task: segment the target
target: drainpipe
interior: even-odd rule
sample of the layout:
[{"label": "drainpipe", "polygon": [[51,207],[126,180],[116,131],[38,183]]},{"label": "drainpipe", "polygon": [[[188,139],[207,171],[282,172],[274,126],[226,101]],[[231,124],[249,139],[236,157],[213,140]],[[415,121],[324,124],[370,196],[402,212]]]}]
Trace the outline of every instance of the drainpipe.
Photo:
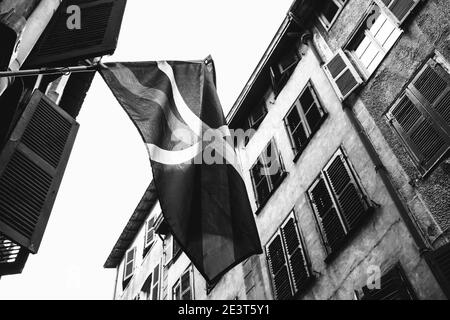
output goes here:
[{"label": "drainpipe", "polygon": [[[61,0],[41,0],[36,8],[27,20],[18,52],[16,58],[9,64],[9,70],[16,71],[20,70],[21,67],[34,47],[50,21],[60,4]],[[15,78],[12,77],[7,77],[3,78],[0,78],[0,95],[2,95]]]}]

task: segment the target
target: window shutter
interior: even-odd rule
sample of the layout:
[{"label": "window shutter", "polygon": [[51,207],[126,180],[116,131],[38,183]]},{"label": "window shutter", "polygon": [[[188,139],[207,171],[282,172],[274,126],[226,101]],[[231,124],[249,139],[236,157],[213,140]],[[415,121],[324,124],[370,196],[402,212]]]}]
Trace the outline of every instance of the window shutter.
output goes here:
[{"label": "window shutter", "polygon": [[449,299],[450,297],[450,244],[448,244],[428,254],[427,260],[431,262],[432,270],[436,277],[441,287]]},{"label": "window shutter", "polygon": [[302,246],[299,233],[297,229],[297,226],[294,218],[292,216],[281,229],[281,232],[284,242],[288,259],[288,262],[291,273],[294,286],[294,292],[296,293],[303,289],[307,284],[311,276],[309,269]]},{"label": "window shutter", "polygon": [[280,73],[283,74],[287,72],[298,64],[300,60],[300,56],[297,54],[296,50],[292,50],[290,53],[281,58],[279,63],[278,64]]},{"label": "window shutter", "polygon": [[433,60],[430,60],[412,82],[409,86],[409,90],[414,94],[425,107],[447,135],[450,136],[450,76],[444,68]]},{"label": "window shutter", "polygon": [[145,246],[146,248],[150,246],[153,242],[154,236],[154,225],[155,219],[153,218],[146,223],[145,242]]},{"label": "window shutter", "polygon": [[325,180],[321,177],[312,188],[309,193],[311,201],[319,219],[322,227],[329,253],[336,251],[340,246],[346,235],[346,232],[339,217],[338,211],[327,188]]},{"label": "window shutter", "polygon": [[37,253],[66,167],[79,125],[68,115],[43,94],[36,90],[0,156],[0,232],[17,244],[27,248],[31,253]]},{"label": "window shutter", "polygon": [[335,56],[324,66],[324,70],[330,79],[337,93],[341,100],[345,99],[355,90],[356,90],[363,81],[356,70],[353,66],[350,61],[342,50],[339,50]]},{"label": "window shutter", "polygon": [[404,22],[411,12],[420,1],[421,0],[382,0],[382,1],[390,10],[398,20],[400,23]]},{"label": "window shutter", "polygon": [[291,287],[287,262],[284,254],[282,240],[281,236],[278,234],[271,242],[267,247],[267,256],[269,264],[269,268],[271,273],[274,287],[275,295],[277,300],[286,300],[292,298],[293,293]]},{"label": "window shutter", "polygon": [[352,231],[358,227],[365,215],[368,209],[368,206],[355,180],[344,155],[340,152],[339,152],[329,166],[323,171],[327,177],[332,190],[344,221],[348,232]]},{"label": "window shutter", "polygon": [[[61,65],[86,59],[112,54],[116,48],[122,20],[126,4],[126,0],[99,0],[95,1],[77,0],[64,0],[25,63],[26,67],[40,67],[52,65]],[[81,29],[76,29],[70,30],[67,26],[67,21],[70,16],[67,12],[67,8],[72,5],[78,5],[81,10]]]},{"label": "window shutter", "polygon": [[127,251],[125,259],[124,274],[124,281],[125,281],[129,280],[132,276],[134,272],[135,266],[136,253],[136,249],[135,247]]},{"label": "window shutter", "polygon": [[20,274],[22,271],[29,255],[29,253],[27,249],[16,244],[11,241],[5,237],[0,233],[0,276],[16,274]]},{"label": "window shutter", "polygon": [[190,268],[182,275],[181,280],[181,300],[192,300],[191,280],[191,272]]},{"label": "window shutter", "polygon": [[176,259],[181,252],[181,248],[179,244],[173,236],[172,237],[172,258],[173,260]]},{"label": "window shutter", "polygon": [[152,295],[152,300],[158,300],[159,298],[159,291],[160,273],[160,267],[161,266],[157,265],[154,270],[153,275]]},{"label": "window shutter", "polygon": [[434,124],[429,115],[424,112],[419,106],[420,102],[408,89],[399,100],[391,109],[387,116],[396,130],[407,146],[411,154],[421,173],[424,174],[429,170],[450,147],[450,143],[444,139],[438,128]]},{"label": "window shutter", "polygon": [[403,271],[400,266],[396,266],[390,271],[386,274],[382,276],[380,283],[381,284],[380,289],[369,290],[366,286],[363,290],[364,295],[361,300],[414,300],[415,296]]}]

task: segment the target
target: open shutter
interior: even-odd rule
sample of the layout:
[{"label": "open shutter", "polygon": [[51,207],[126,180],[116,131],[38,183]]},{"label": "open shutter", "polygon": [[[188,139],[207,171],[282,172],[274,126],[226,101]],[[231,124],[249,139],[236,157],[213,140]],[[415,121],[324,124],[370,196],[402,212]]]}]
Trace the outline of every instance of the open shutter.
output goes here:
[{"label": "open shutter", "polygon": [[125,258],[124,275],[124,282],[125,282],[131,278],[134,272],[135,267],[136,253],[136,248],[134,247],[126,252]]},{"label": "open shutter", "polygon": [[153,242],[154,238],[154,227],[155,219],[153,218],[146,223],[145,238],[145,246],[146,248],[150,246]]},{"label": "open shutter", "polygon": [[321,226],[329,254],[340,248],[342,242],[347,234],[339,216],[338,211],[331,195],[327,188],[326,182],[322,176],[313,186],[309,192],[310,198],[317,217]]},{"label": "open shutter", "polygon": [[[425,108],[415,95],[412,92],[420,93],[415,88],[414,91],[407,90],[395,105],[391,109],[387,115],[392,124],[400,136],[402,138],[419,170],[422,174],[426,174],[445,153],[450,147],[450,140],[445,134],[440,126],[434,122],[429,113],[425,111]],[[443,100],[435,100],[439,102]]]},{"label": "open shutter", "polygon": [[29,255],[28,249],[14,243],[5,237],[0,233],[0,276],[16,274],[20,274],[22,271]]},{"label": "open shutter", "polygon": [[67,114],[39,91],[35,91],[22,116],[0,156],[0,232],[19,245],[26,247],[31,253],[37,253],[66,167],[79,125]]},{"label": "open shutter", "polygon": [[366,286],[363,290],[364,295],[361,300],[415,300],[415,295],[403,271],[399,265],[398,265],[390,271],[381,277],[380,285],[381,283],[380,289],[369,290]]},{"label": "open shutter", "polygon": [[382,0],[382,1],[390,10],[400,23],[404,22],[408,16],[415,7],[420,1],[421,0]]},{"label": "open shutter", "polygon": [[275,296],[277,300],[286,300],[292,298],[293,294],[291,287],[289,276],[289,272],[288,267],[283,248],[282,238],[280,234],[277,234],[273,240],[269,243],[266,249],[267,253],[267,258],[269,263],[269,267],[272,277],[273,284],[274,288]]},{"label": "open shutter", "polygon": [[450,136],[450,76],[444,68],[433,60],[427,61],[427,63],[408,87],[410,91],[414,94],[439,126],[445,135]]},{"label": "open shutter", "polygon": [[[25,63],[25,67],[41,67],[46,66],[61,65],[86,59],[112,54],[116,48],[122,20],[126,4],[126,0],[99,0],[95,1],[77,0],[64,0],[60,6]],[[76,5],[80,7],[81,11],[81,28],[72,30],[67,27],[67,21],[70,16],[67,12],[67,8],[72,5]]]},{"label": "open shutter", "polygon": [[339,50],[335,56],[324,66],[324,70],[330,79],[340,99],[343,100],[347,98],[354,90],[356,90],[363,81],[358,73],[342,50]]},{"label": "open shutter", "polygon": [[285,245],[288,263],[292,280],[294,287],[294,292],[296,293],[304,289],[308,282],[311,276],[305,253],[302,246],[300,237],[294,217],[290,217],[281,229],[281,232],[283,239]]},{"label": "open shutter", "polygon": [[448,244],[428,254],[427,255],[428,260],[431,264],[433,273],[434,273],[441,287],[449,299],[450,297],[450,244]]},{"label": "open shutter", "polygon": [[343,219],[346,226],[347,232],[351,232],[357,228],[361,222],[369,208],[354,178],[350,168],[344,155],[342,152],[338,152],[338,153],[328,166],[325,168],[324,172],[328,180]]},{"label": "open shutter", "polygon": [[160,279],[160,267],[161,266],[157,265],[154,270],[153,275],[152,294],[152,300],[158,300],[159,298],[159,291],[160,285],[159,287]]},{"label": "open shutter", "polygon": [[190,268],[182,275],[181,280],[181,300],[192,300],[193,296],[192,298],[191,278],[191,268]]}]

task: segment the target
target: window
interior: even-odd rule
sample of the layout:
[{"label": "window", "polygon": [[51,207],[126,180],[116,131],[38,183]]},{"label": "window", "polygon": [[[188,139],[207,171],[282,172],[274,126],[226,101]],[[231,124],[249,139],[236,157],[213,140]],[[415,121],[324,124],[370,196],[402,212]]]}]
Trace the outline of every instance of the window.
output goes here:
[{"label": "window", "polygon": [[140,299],[147,300],[158,300],[159,298],[159,292],[160,267],[161,266],[157,265],[147,279],[142,287],[140,295],[139,294]]},{"label": "window", "polygon": [[292,298],[303,290],[309,283],[312,278],[309,263],[307,260],[301,236],[298,229],[294,213],[292,212],[287,220],[283,224],[281,228],[268,243],[266,247],[266,252],[276,300],[284,300]]},{"label": "window", "polygon": [[266,105],[266,97],[264,97],[261,102],[253,107],[245,121],[242,127],[243,127],[244,130],[252,130],[244,143],[247,145],[255,132],[259,127],[265,118],[268,112]]},{"label": "window", "polygon": [[412,289],[401,266],[397,265],[384,275],[380,278],[380,287],[377,289],[370,290],[367,286],[362,289],[363,293],[361,300],[415,300],[415,294]]},{"label": "window", "polygon": [[130,279],[133,275],[135,267],[136,253],[136,248],[134,247],[126,252],[125,258],[126,258],[125,262],[124,273],[124,278],[123,276],[124,281],[126,281]]},{"label": "window", "polygon": [[250,171],[258,207],[262,207],[269,199],[271,195],[281,183],[283,178],[285,177],[285,173],[282,161],[274,140],[272,140],[258,158],[256,162],[253,166]]},{"label": "window", "polygon": [[406,147],[412,160],[422,175],[426,175],[447,153],[450,148],[450,74],[434,59],[430,59],[411,82],[387,114],[388,119]]},{"label": "window", "polygon": [[326,115],[320,104],[317,96],[310,82],[308,84],[299,97],[292,108],[288,113],[284,121],[293,147],[294,153],[299,156],[305,148],[315,132],[317,132],[324,120]]},{"label": "window", "polygon": [[315,213],[322,235],[323,240],[329,257],[343,246],[344,242],[350,234],[356,230],[367,215],[370,208],[367,198],[363,193],[349,164],[347,158],[344,154],[343,150],[339,149],[327,166],[324,169],[319,177],[308,191],[309,198]]},{"label": "window", "polygon": [[172,260],[175,261],[181,253],[182,252],[181,247],[175,238],[172,235]]},{"label": "window", "polygon": [[341,101],[345,100],[348,96],[358,88],[363,81],[358,73],[346,55],[341,49],[335,55],[328,63],[324,65],[324,70],[326,74],[330,80],[333,86]]},{"label": "window", "polygon": [[301,58],[300,54],[298,52],[297,48],[292,48],[283,56],[275,63],[270,67],[270,75],[272,84],[272,88],[274,92],[275,96],[278,96],[283,88],[286,84],[294,71]]},{"label": "window", "polygon": [[173,288],[173,300],[193,300],[192,279],[192,269],[190,266],[183,274],[179,280],[177,282]]},{"label": "window", "polygon": [[151,247],[154,241],[154,237],[155,233],[154,229],[155,219],[153,218],[148,221],[147,221],[145,225],[144,244],[144,249],[143,256],[145,256],[147,254]]},{"label": "window", "polygon": [[421,0],[381,0],[384,4],[392,13],[398,21],[400,23],[402,23],[408,16],[415,7],[420,1]]},{"label": "window", "polygon": [[339,15],[346,4],[347,0],[330,0],[326,1],[321,1],[317,8],[319,20],[322,23],[326,30],[329,30]]},{"label": "window", "polygon": [[360,25],[346,48],[350,51],[354,59],[367,79],[370,77],[396,42],[402,32],[392,20],[382,11],[378,5],[374,4],[370,8],[366,17]]}]

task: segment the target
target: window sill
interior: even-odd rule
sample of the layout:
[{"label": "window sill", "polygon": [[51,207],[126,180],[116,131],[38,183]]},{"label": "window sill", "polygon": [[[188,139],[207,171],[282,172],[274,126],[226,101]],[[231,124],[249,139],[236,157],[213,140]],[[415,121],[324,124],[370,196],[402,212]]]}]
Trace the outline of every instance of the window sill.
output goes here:
[{"label": "window sill", "polygon": [[275,193],[276,193],[278,189],[283,183],[289,174],[288,172],[284,172],[276,184],[273,189],[267,197],[267,198],[258,208],[255,213],[256,216],[258,216],[270,200]]}]

